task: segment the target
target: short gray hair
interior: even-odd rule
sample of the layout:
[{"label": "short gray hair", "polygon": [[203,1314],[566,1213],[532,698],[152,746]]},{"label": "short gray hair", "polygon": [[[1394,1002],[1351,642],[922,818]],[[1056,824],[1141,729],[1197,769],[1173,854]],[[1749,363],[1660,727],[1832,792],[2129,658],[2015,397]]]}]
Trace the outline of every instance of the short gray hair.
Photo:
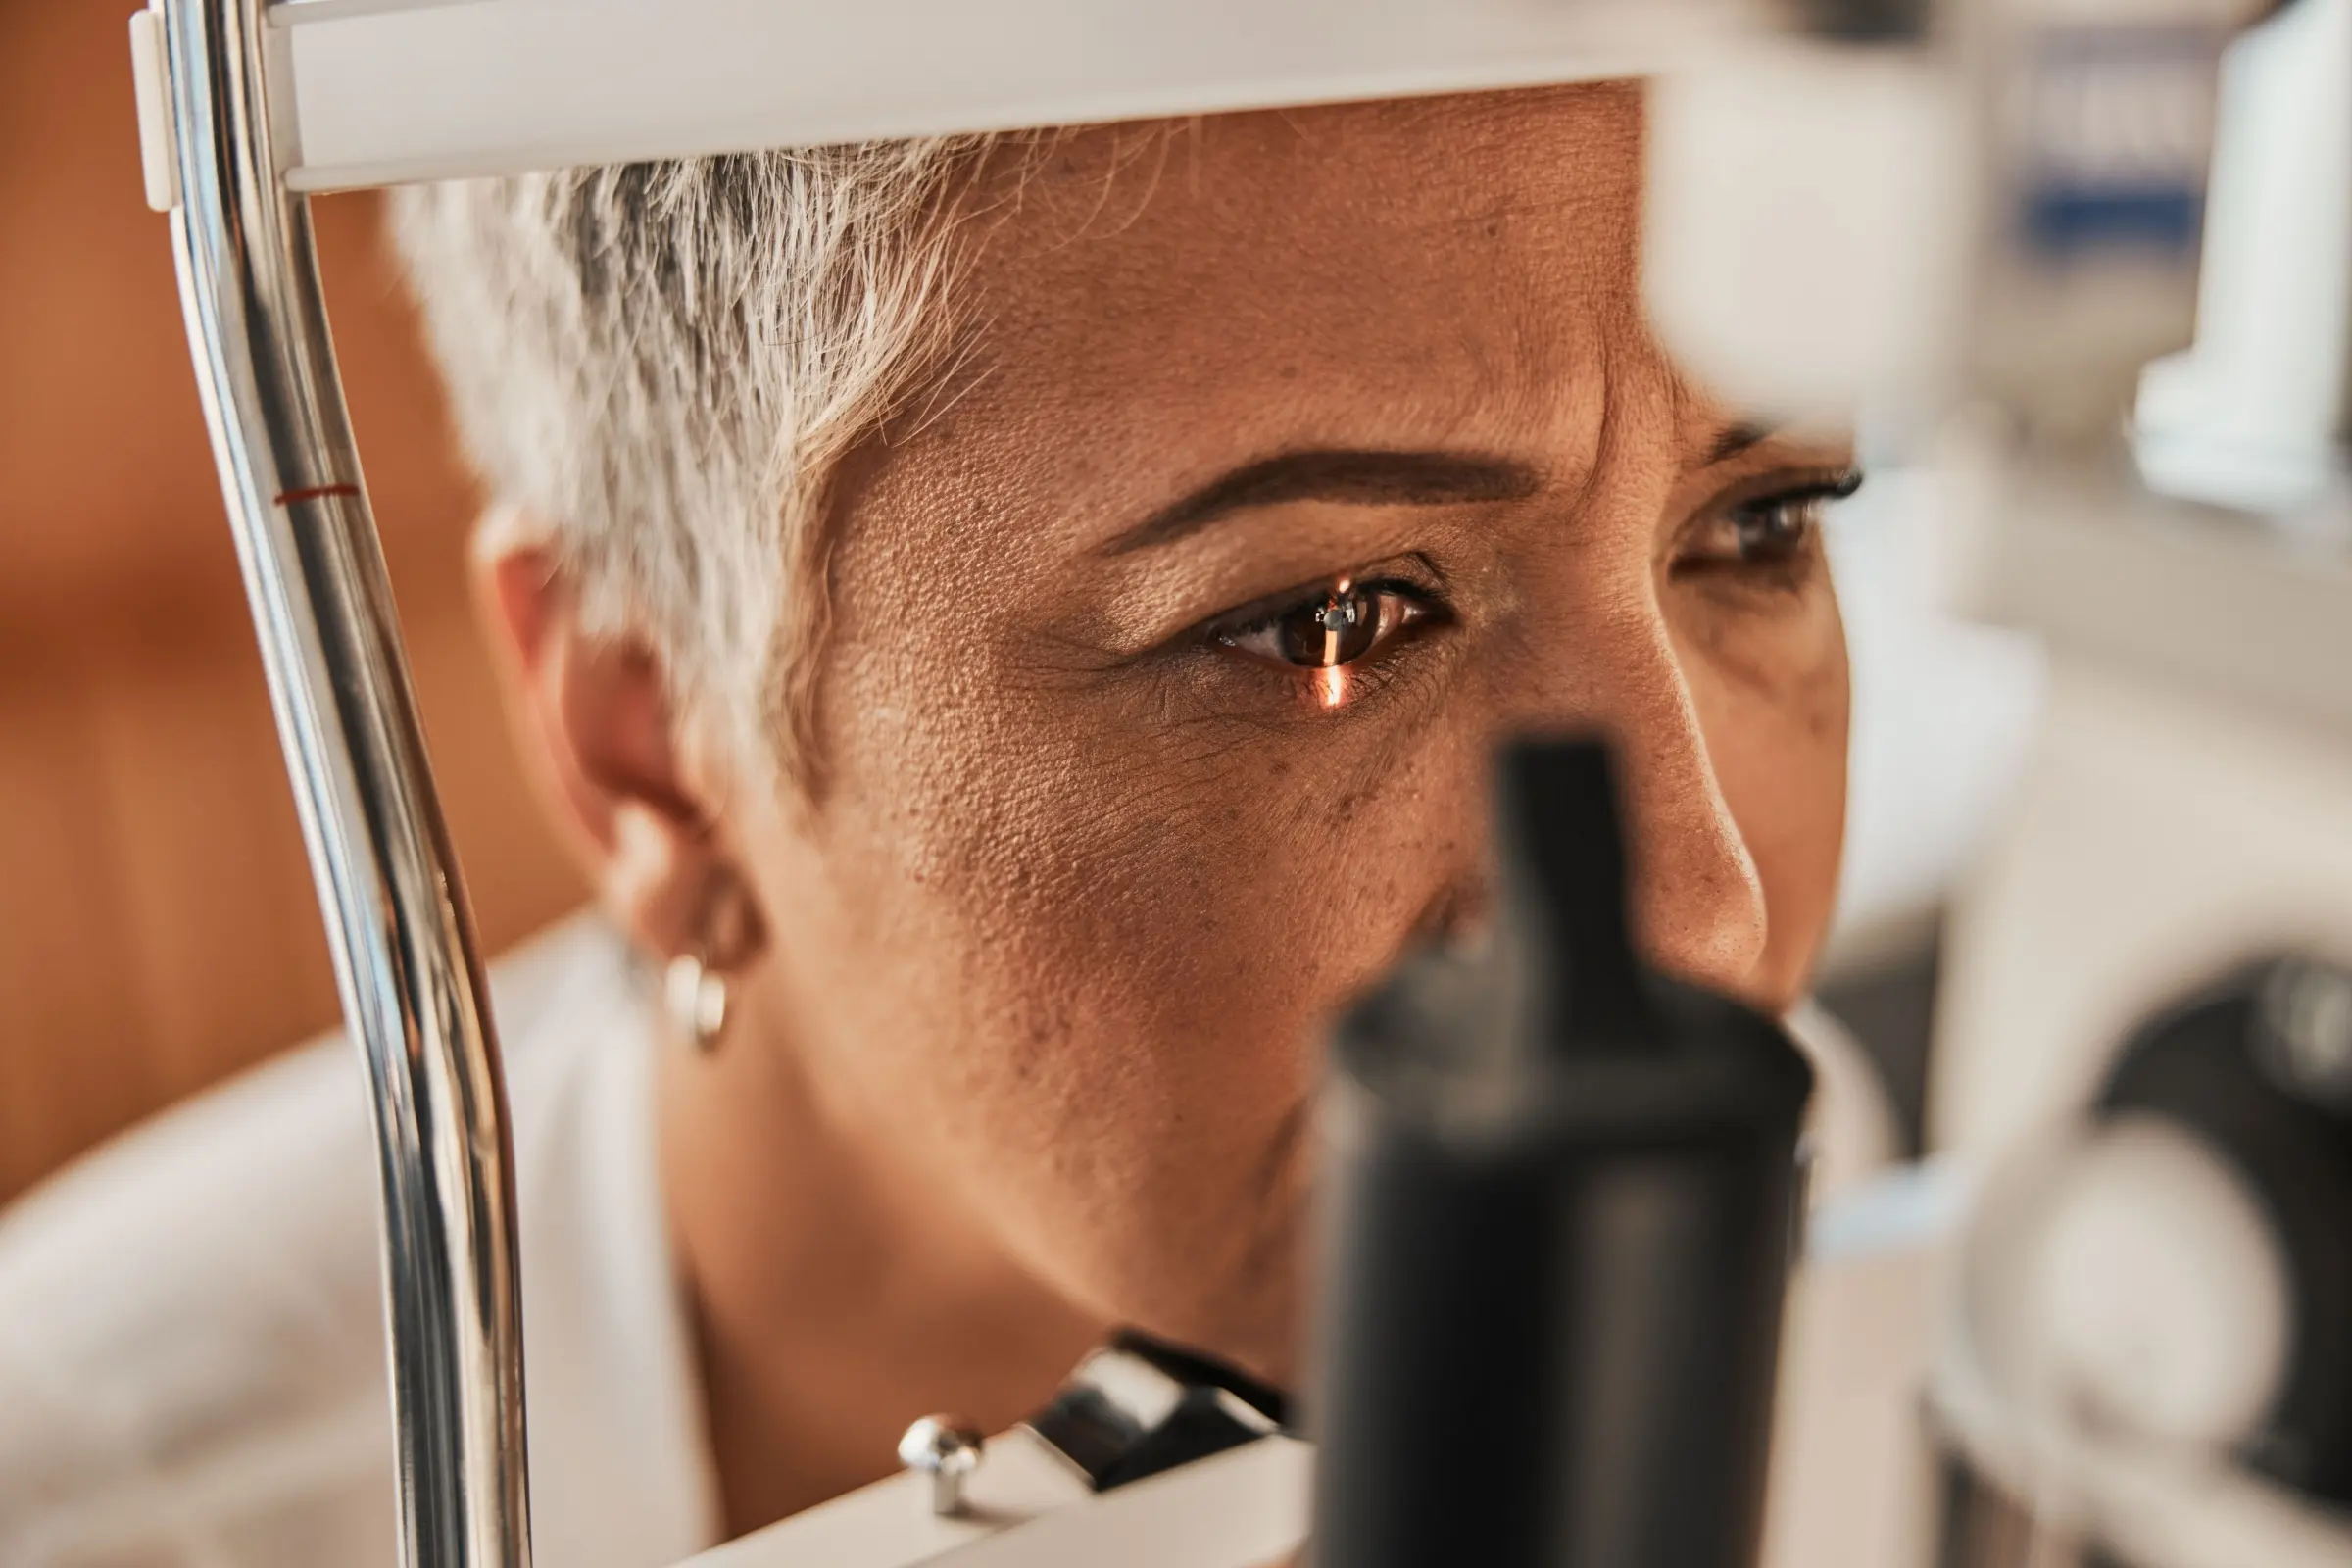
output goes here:
[{"label": "short gray hair", "polygon": [[812,763],[810,667],[825,628],[826,493],[838,461],[908,392],[948,333],[941,309],[955,172],[972,167],[985,141],[960,137],[664,162],[412,188],[394,199],[395,226],[468,452],[496,496],[543,518],[592,630],[641,635],[662,654],[674,701],[702,710],[744,760],[776,760],[805,780]]}]

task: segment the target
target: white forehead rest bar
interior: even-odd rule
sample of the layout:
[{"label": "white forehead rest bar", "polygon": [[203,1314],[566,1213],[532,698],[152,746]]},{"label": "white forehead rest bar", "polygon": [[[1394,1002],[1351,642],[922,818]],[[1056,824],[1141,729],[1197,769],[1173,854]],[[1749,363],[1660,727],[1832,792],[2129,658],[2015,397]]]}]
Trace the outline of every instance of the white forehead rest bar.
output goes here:
[{"label": "white forehead rest bar", "polygon": [[270,87],[281,172],[290,189],[308,191],[883,137],[1049,125],[1601,78],[1652,65],[1664,43],[1765,22],[1768,0],[282,0],[268,7]]}]

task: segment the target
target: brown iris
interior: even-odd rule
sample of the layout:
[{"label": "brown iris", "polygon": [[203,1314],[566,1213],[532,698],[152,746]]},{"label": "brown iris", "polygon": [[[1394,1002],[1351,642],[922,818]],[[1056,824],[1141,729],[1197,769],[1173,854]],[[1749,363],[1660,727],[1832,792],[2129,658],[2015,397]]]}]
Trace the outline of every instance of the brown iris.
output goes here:
[{"label": "brown iris", "polygon": [[1283,661],[1304,668],[1333,668],[1353,662],[1371,649],[1381,633],[1380,595],[1342,581],[1318,598],[1305,601],[1276,617],[1272,625],[1275,644]]}]

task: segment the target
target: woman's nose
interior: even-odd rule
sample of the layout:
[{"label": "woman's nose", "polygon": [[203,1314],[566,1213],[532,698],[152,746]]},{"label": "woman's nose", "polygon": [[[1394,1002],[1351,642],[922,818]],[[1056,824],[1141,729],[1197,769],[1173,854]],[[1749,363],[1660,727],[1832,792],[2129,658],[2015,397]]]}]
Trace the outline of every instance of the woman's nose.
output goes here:
[{"label": "woman's nose", "polygon": [[1614,748],[1627,825],[1635,935],[1649,961],[1668,972],[1709,988],[1739,994],[1746,989],[1766,950],[1767,918],[1762,879],[1712,767],[1699,717],[1665,627],[1652,622],[1618,628],[1605,642],[1611,654],[1595,662],[1593,641],[1556,656],[1579,675],[1563,682],[1554,699],[1517,716],[1517,727],[1542,733],[1601,733]]},{"label": "woman's nose", "polygon": [[1721,792],[1695,712],[1678,677],[1669,700],[1649,704],[1608,725],[1617,747],[1629,824],[1635,932],[1648,958],[1662,969],[1710,988],[1737,994],[1745,990],[1766,950],[1767,916],[1763,887],[1756,864]]}]

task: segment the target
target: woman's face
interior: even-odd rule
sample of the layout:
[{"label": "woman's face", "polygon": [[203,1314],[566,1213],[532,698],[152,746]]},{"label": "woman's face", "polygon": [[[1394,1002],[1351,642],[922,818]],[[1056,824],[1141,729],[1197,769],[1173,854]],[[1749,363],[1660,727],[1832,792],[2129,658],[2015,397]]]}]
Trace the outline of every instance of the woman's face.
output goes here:
[{"label": "woman's face", "polygon": [[820,800],[736,803],[727,821],[769,938],[749,1000],[835,1120],[1093,1315],[1139,1324],[1283,1376],[1291,1367],[1297,1250],[1319,1041],[1330,1018],[1418,939],[1474,927],[1485,906],[1489,761],[1498,738],[1533,731],[1605,731],[1617,739],[1634,826],[1639,932],[1659,963],[1775,1006],[1796,997],[1828,917],[1842,822],[1848,683],[1839,620],[1814,522],[1849,464],[1840,446],[1755,430],[1679,379],[1644,329],[1638,289],[1641,96],[1611,86],[1218,118],[1155,133],[1080,134],[993,180],[968,229],[957,369],[852,461],[841,489],[816,726],[827,781]]}]

